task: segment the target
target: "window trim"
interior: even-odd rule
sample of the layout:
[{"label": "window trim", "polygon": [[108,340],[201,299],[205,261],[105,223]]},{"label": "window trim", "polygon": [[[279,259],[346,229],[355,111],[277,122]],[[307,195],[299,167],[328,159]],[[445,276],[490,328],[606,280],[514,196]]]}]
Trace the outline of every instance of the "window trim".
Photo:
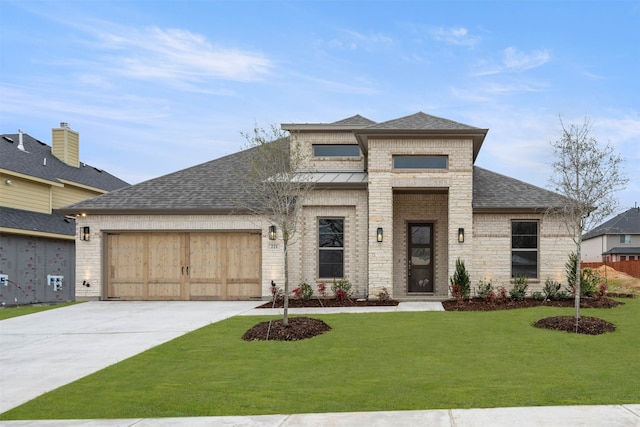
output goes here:
[{"label": "window trim", "polygon": [[[514,252],[535,252],[536,258],[535,276],[530,277],[526,276],[530,280],[539,280],[540,272],[540,220],[520,219],[512,219],[510,222],[511,231],[510,229],[510,270],[511,278],[513,279],[517,277],[514,273],[514,265],[513,260]],[[536,248],[514,248],[513,242],[514,232],[514,223],[536,223]],[[533,236],[529,234],[518,234],[515,236]]]},{"label": "window trim", "polygon": [[[312,156],[315,158],[329,158],[336,159],[334,158],[342,159],[340,158],[349,159],[358,159],[362,157],[362,152],[358,144],[312,144]],[[340,148],[347,147],[351,148],[355,147],[358,151],[357,155],[344,154],[334,155],[328,154],[320,155],[316,154],[316,147],[321,148],[325,148],[329,147],[336,148],[336,147]]]},{"label": "window trim", "polygon": [[[631,244],[631,235],[629,234],[620,234],[620,244]],[[628,240],[627,238],[628,236]]]},{"label": "window trim", "polygon": [[[449,169],[449,156],[445,154],[421,155],[416,155],[394,154],[392,157],[392,170],[405,170],[412,171],[421,170],[440,171],[444,171]],[[444,159],[445,163],[444,167],[408,167],[396,166],[396,159],[408,159],[413,158],[417,159],[421,158],[428,159]]]},{"label": "window trim", "polygon": [[[341,279],[345,277],[345,231],[346,221],[345,217],[323,216],[318,216],[316,219],[317,241],[316,239],[317,257],[317,274],[318,280]],[[342,247],[320,247],[320,220],[338,220],[342,221]],[[342,276],[329,276],[325,277],[320,274],[321,270],[321,266],[320,253],[323,251],[331,251],[342,252]]]}]

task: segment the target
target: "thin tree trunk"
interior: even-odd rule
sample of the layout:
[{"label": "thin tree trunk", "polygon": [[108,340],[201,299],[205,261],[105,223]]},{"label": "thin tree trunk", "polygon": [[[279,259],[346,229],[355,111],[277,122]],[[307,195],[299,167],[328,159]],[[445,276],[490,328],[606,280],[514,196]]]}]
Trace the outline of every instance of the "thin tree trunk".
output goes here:
[{"label": "thin tree trunk", "polygon": [[286,326],[288,325],[288,314],[289,292],[289,286],[288,257],[288,242],[284,240],[283,244],[284,248],[284,277],[285,275],[284,282],[284,291],[283,312],[284,310],[283,319],[283,325]]},{"label": "thin tree trunk", "polygon": [[577,251],[576,270],[576,277],[575,282],[576,280],[575,291],[575,318],[577,323],[580,318],[580,306],[581,284],[581,235],[578,239]]}]

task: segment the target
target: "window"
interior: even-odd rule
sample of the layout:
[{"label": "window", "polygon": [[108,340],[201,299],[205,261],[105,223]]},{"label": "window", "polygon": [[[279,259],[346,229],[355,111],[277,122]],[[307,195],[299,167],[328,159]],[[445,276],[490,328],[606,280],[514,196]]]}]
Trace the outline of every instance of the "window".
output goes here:
[{"label": "window", "polygon": [[538,221],[512,221],[512,250],[511,273],[512,277],[523,276],[530,278],[537,278],[538,274]]},{"label": "window", "polygon": [[319,278],[342,278],[344,275],[344,219],[324,218],[318,219],[318,245],[319,249],[318,258],[318,272]]},{"label": "window", "polygon": [[420,155],[412,156],[398,155],[393,157],[393,169],[447,169],[448,157],[446,156],[438,156]]},{"label": "window", "polygon": [[620,261],[626,261],[626,256],[622,255],[620,257]]},{"label": "window", "polygon": [[316,157],[360,157],[360,149],[357,144],[341,145],[313,145],[313,155]]},{"label": "window", "polygon": [[620,243],[625,244],[630,244],[631,242],[631,235],[627,234],[625,235],[620,235]]}]

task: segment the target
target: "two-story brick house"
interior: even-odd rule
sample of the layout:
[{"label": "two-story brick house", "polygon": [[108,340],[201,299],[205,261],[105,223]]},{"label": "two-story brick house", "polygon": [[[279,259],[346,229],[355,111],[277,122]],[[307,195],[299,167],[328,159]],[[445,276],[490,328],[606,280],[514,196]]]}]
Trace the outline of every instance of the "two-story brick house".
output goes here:
[{"label": "two-story brick house", "polygon": [[[483,279],[508,287],[513,276],[528,275],[532,288],[541,287],[546,277],[563,282],[565,262],[574,242],[560,219],[543,214],[548,208],[561,205],[560,195],[473,165],[488,131],[426,114],[419,113],[378,124],[359,115],[329,124],[282,124],[302,150],[305,163],[299,173],[311,174],[316,186],[303,204],[296,240],[289,246],[289,276],[293,286],[305,281],[312,285],[346,277],[353,285],[356,297],[375,297],[383,286],[396,299],[441,299],[449,297],[449,281],[458,258],[464,260],[474,284]],[[86,214],[78,219],[78,226],[96,230],[96,238],[77,246],[79,280],[90,280],[93,284],[91,297],[107,299],[227,299],[269,298],[272,282],[281,283],[284,277],[281,241],[269,239],[269,222],[239,209],[238,198],[243,197],[237,176],[243,172],[251,150],[247,150],[67,207],[65,213]]]}]

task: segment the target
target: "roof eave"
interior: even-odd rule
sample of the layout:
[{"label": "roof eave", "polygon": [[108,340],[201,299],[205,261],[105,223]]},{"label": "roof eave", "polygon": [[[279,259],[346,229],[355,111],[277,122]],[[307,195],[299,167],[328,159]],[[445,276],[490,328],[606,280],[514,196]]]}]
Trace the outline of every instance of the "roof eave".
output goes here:
[{"label": "roof eave", "polygon": [[133,208],[129,209],[123,208],[72,208],[65,208],[55,209],[54,212],[69,215],[187,215],[232,215],[251,214],[253,212],[245,208],[220,208],[216,209],[206,208],[166,208],[162,209],[152,208]]},{"label": "roof eave", "polygon": [[363,153],[368,153],[368,139],[371,137],[390,136],[399,137],[408,137],[427,136],[431,138],[438,137],[444,138],[467,137],[471,137],[473,141],[473,160],[475,162],[489,129],[474,128],[470,129],[371,129],[363,128],[365,129],[354,130],[353,132]]}]

